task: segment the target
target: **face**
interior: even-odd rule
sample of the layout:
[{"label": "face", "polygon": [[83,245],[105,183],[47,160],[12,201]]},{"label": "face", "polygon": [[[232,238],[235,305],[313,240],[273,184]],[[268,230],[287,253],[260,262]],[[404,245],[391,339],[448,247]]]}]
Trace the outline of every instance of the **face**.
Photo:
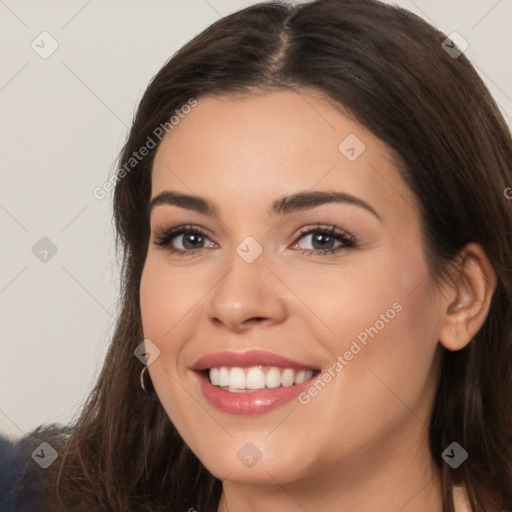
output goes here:
[{"label": "face", "polygon": [[[150,339],[161,352],[148,369],[155,389],[165,410],[187,444],[215,477],[232,482],[312,482],[336,475],[355,479],[389,460],[392,445],[416,450],[425,432],[437,382],[439,301],[422,252],[417,202],[398,175],[386,146],[367,130],[315,95],[289,91],[253,95],[240,99],[205,97],[164,137],[155,157],[152,175],[152,199],[159,197],[151,211],[151,236],[140,287],[141,311],[145,338]],[[179,194],[198,197],[212,206],[213,214],[199,200],[176,199]]]}]

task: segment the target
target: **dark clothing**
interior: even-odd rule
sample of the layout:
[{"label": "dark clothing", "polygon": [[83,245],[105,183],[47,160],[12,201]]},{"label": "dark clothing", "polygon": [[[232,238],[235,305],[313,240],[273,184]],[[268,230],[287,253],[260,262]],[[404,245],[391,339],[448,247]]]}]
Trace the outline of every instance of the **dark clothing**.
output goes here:
[{"label": "dark clothing", "polygon": [[[46,471],[32,458],[32,454],[38,446],[33,446],[27,438],[12,440],[0,435],[0,512],[49,512],[41,506],[41,498],[45,490],[43,484],[44,480],[41,472]],[[42,478],[37,478],[39,473]]]}]

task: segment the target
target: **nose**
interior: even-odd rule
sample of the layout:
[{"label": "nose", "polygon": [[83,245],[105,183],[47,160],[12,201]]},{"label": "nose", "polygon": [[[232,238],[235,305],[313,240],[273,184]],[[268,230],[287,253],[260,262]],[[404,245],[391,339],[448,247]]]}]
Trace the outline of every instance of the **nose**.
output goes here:
[{"label": "nose", "polygon": [[269,267],[270,262],[264,250],[252,263],[247,261],[235,251],[226,259],[222,274],[212,291],[208,296],[207,310],[210,320],[215,323],[236,332],[242,332],[258,326],[269,326],[281,323],[286,318],[287,312],[285,298],[286,288]]}]

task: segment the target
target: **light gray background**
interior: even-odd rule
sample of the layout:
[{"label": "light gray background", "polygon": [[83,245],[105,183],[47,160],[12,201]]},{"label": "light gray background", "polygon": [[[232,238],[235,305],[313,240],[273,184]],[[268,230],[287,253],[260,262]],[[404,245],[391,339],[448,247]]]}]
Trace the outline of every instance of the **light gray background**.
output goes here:
[{"label": "light gray background", "polygon": [[[111,214],[111,192],[102,201],[94,198],[91,191],[115,172],[115,158],[121,148],[137,104],[147,84],[172,53],[202,29],[232,11],[257,2],[248,0],[79,0],[56,1],[0,0],[0,147],[1,153],[0,222],[0,432],[17,438],[42,423],[69,422],[80,407],[99,372],[118,313],[119,266],[115,260]],[[402,0],[394,2],[416,13],[446,33],[457,31],[470,43],[466,53],[487,84],[510,125],[512,110],[512,30],[512,0]],[[44,30],[50,33],[60,47],[44,60],[30,46]],[[59,251],[44,264],[32,253],[32,248],[42,237],[49,237]]]}]

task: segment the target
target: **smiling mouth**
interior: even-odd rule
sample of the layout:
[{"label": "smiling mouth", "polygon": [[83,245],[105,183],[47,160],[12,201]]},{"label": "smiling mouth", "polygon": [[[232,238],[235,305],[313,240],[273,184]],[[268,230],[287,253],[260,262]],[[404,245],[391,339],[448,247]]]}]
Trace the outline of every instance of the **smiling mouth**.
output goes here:
[{"label": "smiling mouth", "polygon": [[243,393],[268,390],[283,387],[291,387],[303,383],[316,377],[320,372],[320,370],[310,369],[299,369],[270,366],[234,367],[227,367],[226,366],[209,368],[201,372],[210,384],[222,390],[234,393]]}]

